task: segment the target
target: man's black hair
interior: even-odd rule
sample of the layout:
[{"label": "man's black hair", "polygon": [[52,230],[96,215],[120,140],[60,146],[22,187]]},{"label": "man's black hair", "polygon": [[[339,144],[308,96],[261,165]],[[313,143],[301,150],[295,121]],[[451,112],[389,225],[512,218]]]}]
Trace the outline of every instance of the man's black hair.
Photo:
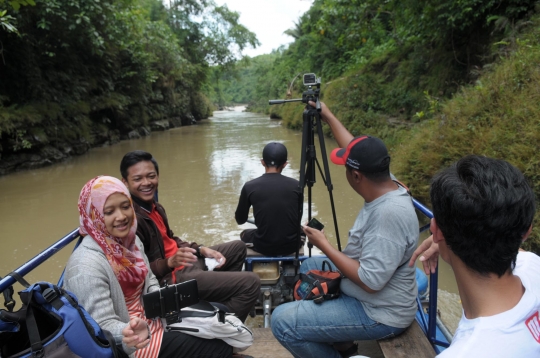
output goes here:
[{"label": "man's black hair", "polygon": [[524,236],[532,223],[535,211],[535,197],[532,189],[522,173],[506,161],[479,156],[471,155],[463,158],[453,165],[437,174],[432,181],[430,195],[435,220],[452,252],[457,256],[471,269],[483,275],[494,273],[500,277],[515,267],[516,257]]},{"label": "man's black hair", "polygon": [[136,150],[127,153],[123,158],[120,165],[120,171],[122,176],[126,181],[128,174],[128,170],[131,166],[135,165],[140,162],[145,161],[150,161],[154,164],[156,172],[159,176],[159,170],[157,162],[150,153],[140,150]]},{"label": "man's black hair", "polygon": [[375,172],[364,172],[353,168],[347,165],[346,166],[347,170],[351,171],[356,170],[360,172],[364,176],[371,181],[377,183],[381,183],[391,179],[389,168],[387,168],[381,171]]}]

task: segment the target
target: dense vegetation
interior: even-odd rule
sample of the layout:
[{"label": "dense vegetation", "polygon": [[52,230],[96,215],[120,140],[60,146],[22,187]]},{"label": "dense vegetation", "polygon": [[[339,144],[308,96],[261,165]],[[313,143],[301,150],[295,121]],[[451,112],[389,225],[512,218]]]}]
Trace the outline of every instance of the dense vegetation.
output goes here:
[{"label": "dense vegetation", "polygon": [[210,73],[211,64],[227,70],[235,65],[239,49],[259,44],[254,34],[238,23],[238,14],[223,7],[216,6],[211,0],[172,0],[167,8],[158,0],[0,0],[0,173],[34,165],[29,159],[34,153],[41,157],[35,165],[53,161],[68,154],[85,152],[89,147],[147,133],[151,122],[168,119],[161,127],[175,126],[208,117],[212,110],[212,104],[202,90]]},{"label": "dense vegetation", "polygon": [[[279,116],[288,127],[301,128],[303,104],[291,104],[268,107],[268,99],[285,97],[287,88],[292,88],[292,98],[299,98],[304,89],[299,76],[291,87],[291,82],[299,73],[314,72],[322,77],[322,98],[353,134],[372,134],[384,139],[393,154],[392,172],[411,186],[414,196],[429,204],[428,192],[430,179],[438,170],[465,155],[471,153],[506,159],[522,170],[531,181],[536,193],[540,195],[540,159],[535,155],[539,150],[540,99],[539,82],[540,45],[540,20],[536,13],[537,2],[524,0],[501,1],[489,0],[438,1],[328,0],[315,0],[312,7],[300,18],[295,28],[287,32],[296,39],[286,50],[281,49],[271,57],[258,58],[243,72],[254,78],[241,82],[257,83],[255,98],[250,102],[250,109]],[[540,230],[536,227],[524,247],[540,254]],[[233,84],[230,92],[240,93]]]}]

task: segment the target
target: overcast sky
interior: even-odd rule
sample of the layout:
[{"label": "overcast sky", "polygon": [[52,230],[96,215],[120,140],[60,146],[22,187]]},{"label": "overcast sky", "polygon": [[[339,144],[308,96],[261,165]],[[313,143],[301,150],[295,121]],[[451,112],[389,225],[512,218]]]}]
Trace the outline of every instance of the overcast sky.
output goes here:
[{"label": "overcast sky", "polygon": [[252,57],[263,54],[267,54],[281,45],[293,42],[293,38],[283,34],[284,31],[294,27],[294,22],[297,22],[301,15],[307,11],[311,6],[313,0],[213,0],[219,5],[227,4],[229,9],[240,13],[240,23],[245,26],[251,31],[255,33],[261,45],[255,49],[245,49],[242,54]]}]

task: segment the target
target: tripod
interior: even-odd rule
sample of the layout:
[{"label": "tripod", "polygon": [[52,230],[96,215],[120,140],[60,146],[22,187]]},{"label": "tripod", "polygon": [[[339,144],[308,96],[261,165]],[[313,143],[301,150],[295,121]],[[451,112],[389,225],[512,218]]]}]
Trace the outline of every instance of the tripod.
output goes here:
[{"label": "tripod", "polygon": [[[303,119],[302,136],[302,150],[300,162],[300,180],[299,186],[302,193],[298,205],[298,213],[299,221],[302,220],[304,197],[304,190],[307,184],[308,190],[308,221],[311,220],[311,211],[312,197],[311,189],[315,183],[315,165],[316,165],[327,188],[330,195],[330,204],[332,208],[332,216],[334,220],[334,227],[336,231],[338,250],[341,251],[341,243],[339,237],[339,233],[336,216],[336,209],[334,205],[334,197],[332,193],[333,188],[328,167],[328,160],[326,156],[326,148],[324,144],[324,139],[321,122],[321,103],[319,100],[319,89],[320,83],[317,83],[317,88],[314,90],[310,89],[303,93],[301,99],[277,100],[270,100],[267,104],[281,104],[289,102],[302,102],[307,104],[302,115]],[[319,138],[319,147],[323,156],[324,174],[319,163],[315,148],[315,127]],[[296,249],[295,268],[299,266],[298,256],[300,251]],[[314,244],[308,243],[309,257],[311,257],[311,250]],[[308,104],[309,100],[315,102],[317,106],[314,108]],[[300,236],[302,229],[298,230],[298,247],[300,247]]]},{"label": "tripod", "polygon": [[[312,188],[316,181],[316,176],[315,165],[316,165],[325,184],[328,188],[333,218],[339,252],[341,250],[341,246],[336,216],[332,190],[333,190],[329,169],[321,123],[320,112],[320,102],[317,96],[315,108],[308,104],[303,113],[303,126],[300,173],[299,185],[302,191],[302,198],[304,195],[304,190],[307,184],[308,190],[308,222],[312,216]],[[315,127],[317,130],[320,150],[323,158],[324,174],[321,168],[316,156],[315,139],[314,141]],[[300,203],[299,213],[300,219],[303,212],[303,203]],[[311,257],[312,244],[308,242],[309,257]],[[298,259],[298,250],[296,258]]]},{"label": "tripod", "polygon": [[[316,177],[315,165],[319,170],[320,174],[329,192],[331,206],[338,247],[341,252],[341,246],[332,191],[333,187],[331,180],[325,146],[321,123],[320,113],[321,109],[319,98],[320,90],[320,79],[313,73],[304,74],[304,85],[309,87],[302,94],[302,99],[278,100],[269,100],[269,105],[291,102],[302,102],[307,105],[303,113],[303,128],[302,143],[299,187],[301,192],[298,208],[299,218],[299,229],[297,239],[297,249],[294,262],[296,276],[299,265],[299,251],[302,231],[301,226],[301,220],[303,212],[303,207],[304,191],[307,184],[308,190],[308,222],[312,217],[312,187],[316,181]],[[323,157],[324,175],[316,156],[315,141],[314,139],[315,129],[316,128],[319,140],[319,146]],[[308,242],[309,257],[311,257],[312,244]],[[309,105],[309,101],[316,102],[316,108]]]}]

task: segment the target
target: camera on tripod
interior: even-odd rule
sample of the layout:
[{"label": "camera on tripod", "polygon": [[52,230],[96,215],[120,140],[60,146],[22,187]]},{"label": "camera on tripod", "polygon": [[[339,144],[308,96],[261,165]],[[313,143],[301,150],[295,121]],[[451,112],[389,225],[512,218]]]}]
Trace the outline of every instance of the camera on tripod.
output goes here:
[{"label": "camera on tripod", "polygon": [[[319,101],[321,80],[313,73],[307,73],[303,75],[303,83],[307,88],[302,94],[302,98],[286,100],[269,100],[269,105],[291,102],[301,102],[306,104],[303,114],[302,137],[302,142],[299,186],[302,191],[302,200],[298,206],[299,218],[302,218],[304,189],[307,185],[308,191],[308,220],[312,220],[312,187],[315,182],[316,168],[318,168],[322,178],[328,189],[333,216],[334,224],[338,247],[341,252],[341,246],[334,205],[332,190],[333,190],[324,141],[324,137],[321,124],[321,102]],[[316,131],[319,142],[319,146],[322,156],[324,171],[322,170],[316,157],[315,142],[314,135]],[[299,252],[296,251],[295,274],[297,273]],[[311,252],[312,244],[308,243],[309,255],[311,258]],[[315,103],[314,107],[308,104],[310,101]],[[300,244],[300,231],[297,240]]]},{"label": "camera on tripod", "polygon": [[281,104],[291,102],[301,102],[306,104],[310,101],[317,103],[320,94],[320,90],[321,78],[316,76],[316,74],[312,73],[307,73],[303,75],[303,85],[309,87],[302,94],[302,98],[297,99],[283,100],[269,100],[269,105],[277,104]]}]

